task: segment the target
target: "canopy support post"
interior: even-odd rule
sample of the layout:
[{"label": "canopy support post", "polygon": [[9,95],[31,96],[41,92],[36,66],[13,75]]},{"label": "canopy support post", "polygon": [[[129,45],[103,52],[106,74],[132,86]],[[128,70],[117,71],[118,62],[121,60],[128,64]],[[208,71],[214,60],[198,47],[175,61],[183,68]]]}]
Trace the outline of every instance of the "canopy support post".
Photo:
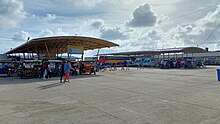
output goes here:
[{"label": "canopy support post", "polygon": [[45,45],[49,58],[50,59],[51,59],[50,54],[46,43],[45,41]]},{"label": "canopy support post", "polygon": [[25,61],[26,57],[25,59],[25,53],[23,53],[24,59]]},{"label": "canopy support post", "polygon": [[[84,48],[82,51],[81,61],[83,61],[84,55]],[[82,46],[84,46],[84,41],[82,41]]]},{"label": "canopy support post", "polygon": [[83,61],[84,55],[84,51],[82,52],[81,61]]},{"label": "canopy support post", "polygon": [[100,49],[98,49],[95,61],[95,64],[97,64],[99,53]]},{"label": "canopy support post", "polygon": [[57,45],[57,55],[56,53],[57,60],[59,56],[58,52],[59,54],[59,47]]},{"label": "canopy support post", "polygon": [[39,61],[39,54],[37,49],[35,45],[35,52],[37,53],[37,57]]}]

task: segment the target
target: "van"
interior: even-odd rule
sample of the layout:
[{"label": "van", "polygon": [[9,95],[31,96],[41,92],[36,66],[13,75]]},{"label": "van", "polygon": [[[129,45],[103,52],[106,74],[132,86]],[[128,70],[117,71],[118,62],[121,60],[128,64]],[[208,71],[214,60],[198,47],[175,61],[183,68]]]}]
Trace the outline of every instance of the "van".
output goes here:
[{"label": "van", "polygon": [[158,62],[156,59],[150,58],[145,58],[143,61],[142,65],[145,67],[157,67],[155,66],[159,63]]},{"label": "van", "polygon": [[136,67],[144,65],[143,64],[144,58],[136,58],[131,66]]}]

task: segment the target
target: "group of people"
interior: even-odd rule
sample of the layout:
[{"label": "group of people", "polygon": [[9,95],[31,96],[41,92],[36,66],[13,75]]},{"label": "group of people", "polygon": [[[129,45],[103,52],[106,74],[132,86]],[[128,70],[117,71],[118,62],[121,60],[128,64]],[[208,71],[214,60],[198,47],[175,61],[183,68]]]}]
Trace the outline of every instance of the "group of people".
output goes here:
[{"label": "group of people", "polygon": [[43,78],[44,79],[50,79],[51,78],[52,70],[51,72],[50,62],[46,62],[41,66],[39,63],[36,68],[37,68],[38,74],[39,79]]},{"label": "group of people", "polygon": [[[73,72],[73,74],[77,75],[77,72],[75,68],[71,66],[71,65],[70,61],[63,60],[61,64],[55,64],[55,70],[56,72],[53,71],[53,75],[54,73],[58,73],[57,76],[59,75],[60,77],[60,83],[63,83],[70,82],[70,73]],[[50,64],[50,62],[46,61],[47,62],[43,62],[43,64],[38,63],[34,68],[37,70],[37,75],[39,79],[43,78],[44,79],[51,79],[52,72]],[[95,69],[93,65],[93,72],[96,71],[103,69],[102,66],[105,66],[104,68],[106,68],[106,65],[105,63],[98,63],[100,64],[96,64],[96,68]],[[129,70],[129,66],[127,61],[120,63],[121,70]],[[117,70],[117,66],[116,63],[112,63],[110,64],[112,65],[108,66],[110,71],[114,71]],[[84,73],[84,63],[80,63],[78,64],[79,68],[79,72]],[[23,74],[25,74],[26,68],[25,62],[23,62],[22,65]],[[92,72],[91,70],[90,75]]]},{"label": "group of people", "polygon": [[[70,61],[63,61],[61,64],[59,75],[60,75],[60,83],[63,83],[70,82],[70,70],[74,70],[74,68],[72,68]],[[44,79],[49,79],[51,78],[52,70],[51,72],[50,62],[46,62],[42,65],[44,66],[39,65],[37,66],[38,74],[39,79],[43,78]],[[64,76],[64,80],[63,78]]]}]

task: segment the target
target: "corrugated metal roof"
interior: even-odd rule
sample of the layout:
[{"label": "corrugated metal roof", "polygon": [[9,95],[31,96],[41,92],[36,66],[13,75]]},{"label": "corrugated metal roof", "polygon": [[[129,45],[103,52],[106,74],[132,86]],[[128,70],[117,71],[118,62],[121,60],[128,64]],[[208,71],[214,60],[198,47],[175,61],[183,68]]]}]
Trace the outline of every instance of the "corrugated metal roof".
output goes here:
[{"label": "corrugated metal roof", "polygon": [[149,51],[136,51],[124,52],[114,53],[100,54],[103,55],[156,55],[166,53],[178,53],[182,52],[187,53],[199,53],[206,52],[206,50],[198,47],[183,47],[179,48],[175,48],[161,49]]}]

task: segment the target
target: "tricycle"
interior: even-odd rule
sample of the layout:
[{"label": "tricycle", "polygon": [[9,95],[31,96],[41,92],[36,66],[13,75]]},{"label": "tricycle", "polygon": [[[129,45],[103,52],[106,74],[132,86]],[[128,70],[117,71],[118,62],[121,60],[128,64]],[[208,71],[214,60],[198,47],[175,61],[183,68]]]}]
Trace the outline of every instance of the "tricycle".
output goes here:
[{"label": "tricycle", "polygon": [[18,77],[19,75],[21,79],[25,77],[35,78],[40,76],[41,75],[38,67],[41,67],[42,64],[41,60],[25,60],[21,62],[19,67],[18,67],[17,71]]},{"label": "tricycle", "polygon": [[83,73],[87,73],[92,74],[92,72],[95,76],[96,75],[95,66],[95,61],[81,61],[79,64],[79,74],[82,75]]},{"label": "tricycle", "polygon": [[0,63],[0,74],[6,74],[7,76],[11,76],[14,71],[14,67],[11,61],[9,60],[1,60]]}]

